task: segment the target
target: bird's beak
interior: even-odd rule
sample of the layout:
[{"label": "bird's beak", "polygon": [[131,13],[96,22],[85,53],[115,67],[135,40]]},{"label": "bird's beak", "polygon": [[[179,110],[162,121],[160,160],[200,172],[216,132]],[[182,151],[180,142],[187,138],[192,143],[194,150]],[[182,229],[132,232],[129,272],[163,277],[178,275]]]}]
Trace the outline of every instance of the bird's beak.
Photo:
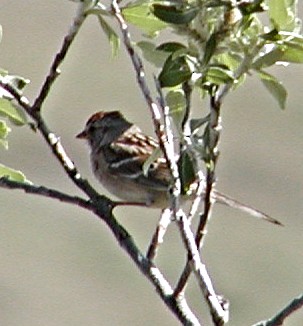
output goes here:
[{"label": "bird's beak", "polygon": [[76,138],[81,139],[87,139],[87,135],[88,137],[86,130],[85,130],[80,133],[76,135]]}]

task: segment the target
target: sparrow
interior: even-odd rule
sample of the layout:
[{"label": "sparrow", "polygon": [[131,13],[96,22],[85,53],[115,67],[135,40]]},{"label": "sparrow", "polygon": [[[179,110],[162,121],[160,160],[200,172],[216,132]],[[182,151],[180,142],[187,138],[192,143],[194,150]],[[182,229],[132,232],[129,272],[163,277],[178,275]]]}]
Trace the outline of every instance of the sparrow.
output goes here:
[{"label": "sparrow", "polygon": [[[106,112],[102,111],[94,114],[89,118],[83,131],[78,134],[75,138],[84,139],[87,141],[90,148],[90,158],[94,175],[98,180],[106,189],[117,197],[125,201],[139,205],[143,205],[147,207],[163,209],[169,207],[169,191],[171,184],[171,175],[166,160],[163,156],[156,159],[150,165],[147,172],[142,168],[144,164],[159,146],[158,141],[151,137],[143,133],[139,127],[125,119],[123,115],[118,111],[114,111]],[[238,209],[260,219],[276,224],[281,225],[279,221],[256,209],[219,192],[215,189],[212,196],[215,202],[226,205],[230,207]],[[191,195],[182,195],[182,202],[188,200],[193,200],[194,193]],[[194,186],[189,188],[194,189],[195,185]]]}]

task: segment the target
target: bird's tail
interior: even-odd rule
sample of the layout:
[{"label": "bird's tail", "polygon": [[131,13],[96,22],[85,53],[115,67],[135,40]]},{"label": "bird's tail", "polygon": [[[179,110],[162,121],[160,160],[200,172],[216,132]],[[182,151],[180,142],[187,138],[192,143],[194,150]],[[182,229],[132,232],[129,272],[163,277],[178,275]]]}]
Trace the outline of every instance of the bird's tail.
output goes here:
[{"label": "bird's tail", "polygon": [[226,195],[216,191],[214,191],[214,197],[215,201],[221,204],[227,205],[227,206],[238,209],[252,216],[269,222],[278,225],[283,226],[283,224],[282,223],[263,212],[248,205],[242,203]]}]

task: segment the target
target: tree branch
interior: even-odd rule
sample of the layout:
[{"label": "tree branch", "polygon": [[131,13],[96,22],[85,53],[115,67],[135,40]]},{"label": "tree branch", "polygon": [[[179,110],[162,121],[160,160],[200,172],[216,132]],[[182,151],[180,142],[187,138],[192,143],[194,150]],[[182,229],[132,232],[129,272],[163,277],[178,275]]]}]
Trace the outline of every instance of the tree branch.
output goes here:
[{"label": "tree branch", "polygon": [[163,239],[167,229],[171,221],[171,213],[170,209],[165,209],[162,213],[155,232],[154,233],[146,255],[149,260],[153,260],[155,257],[160,244],[163,243]]},{"label": "tree branch", "polygon": [[280,326],[284,324],[285,319],[295,312],[299,309],[303,307],[303,294],[300,295],[300,296],[294,299],[276,315],[268,320],[262,321],[254,325],[255,326]]},{"label": "tree branch", "polygon": [[[186,216],[182,210],[179,210],[177,214],[177,221],[181,235],[183,241],[187,250],[188,254],[188,262],[197,279],[200,288],[209,307],[212,317],[213,321],[216,326],[221,326],[228,322],[229,314],[228,305],[226,305],[226,301],[216,294],[212,284],[212,282],[208,274],[206,267],[202,262],[200,258],[200,254],[195,242],[194,237],[190,228],[190,225]],[[179,295],[178,297],[183,297],[183,295]]]},{"label": "tree branch", "polygon": [[43,186],[39,186],[27,183],[19,182],[10,179],[6,177],[0,177],[0,187],[10,189],[18,189],[23,190],[27,193],[34,194],[59,200],[59,201],[67,203],[74,204],[87,209],[92,210],[93,208],[92,203],[89,201],[84,199],[77,196],[72,196],[57,190],[49,188]]},{"label": "tree branch", "polygon": [[61,48],[56,55],[54,60],[50,68],[49,74],[47,76],[44,83],[41,88],[40,92],[32,106],[32,110],[40,111],[41,107],[47,96],[52,86],[56,79],[60,74],[59,67],[63,61],[71,45],[79,31],[87,15],[86,12],[86,5],[83,1],[83,3],[79,5],[77,14],[72,24],[68,33],[65,37]]}]

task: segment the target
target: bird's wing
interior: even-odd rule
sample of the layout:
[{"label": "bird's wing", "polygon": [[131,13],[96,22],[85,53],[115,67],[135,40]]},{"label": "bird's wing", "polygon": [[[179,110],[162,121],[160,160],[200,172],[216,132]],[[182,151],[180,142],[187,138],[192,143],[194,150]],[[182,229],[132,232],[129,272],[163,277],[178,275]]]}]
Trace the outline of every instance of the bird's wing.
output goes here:
[{"label": "bird's wing", "polygon": [[150,188],[151,189],[162,191],[167,191],[170,181],[170,174],[165,159],[161,157],[155,160],[150,166],[147,172],[144,174],[143,167],[144,163],[152,154],[154,150],[158,147],[158,143],[152,138],[139,133],[137,133],[136,138],[132,138],[132,136],[123,135],[123,140],[122,138],[113,143],[107,148],[105,157],[107,158],[110,172],[119,177],[131,179],[139,184]]}]

